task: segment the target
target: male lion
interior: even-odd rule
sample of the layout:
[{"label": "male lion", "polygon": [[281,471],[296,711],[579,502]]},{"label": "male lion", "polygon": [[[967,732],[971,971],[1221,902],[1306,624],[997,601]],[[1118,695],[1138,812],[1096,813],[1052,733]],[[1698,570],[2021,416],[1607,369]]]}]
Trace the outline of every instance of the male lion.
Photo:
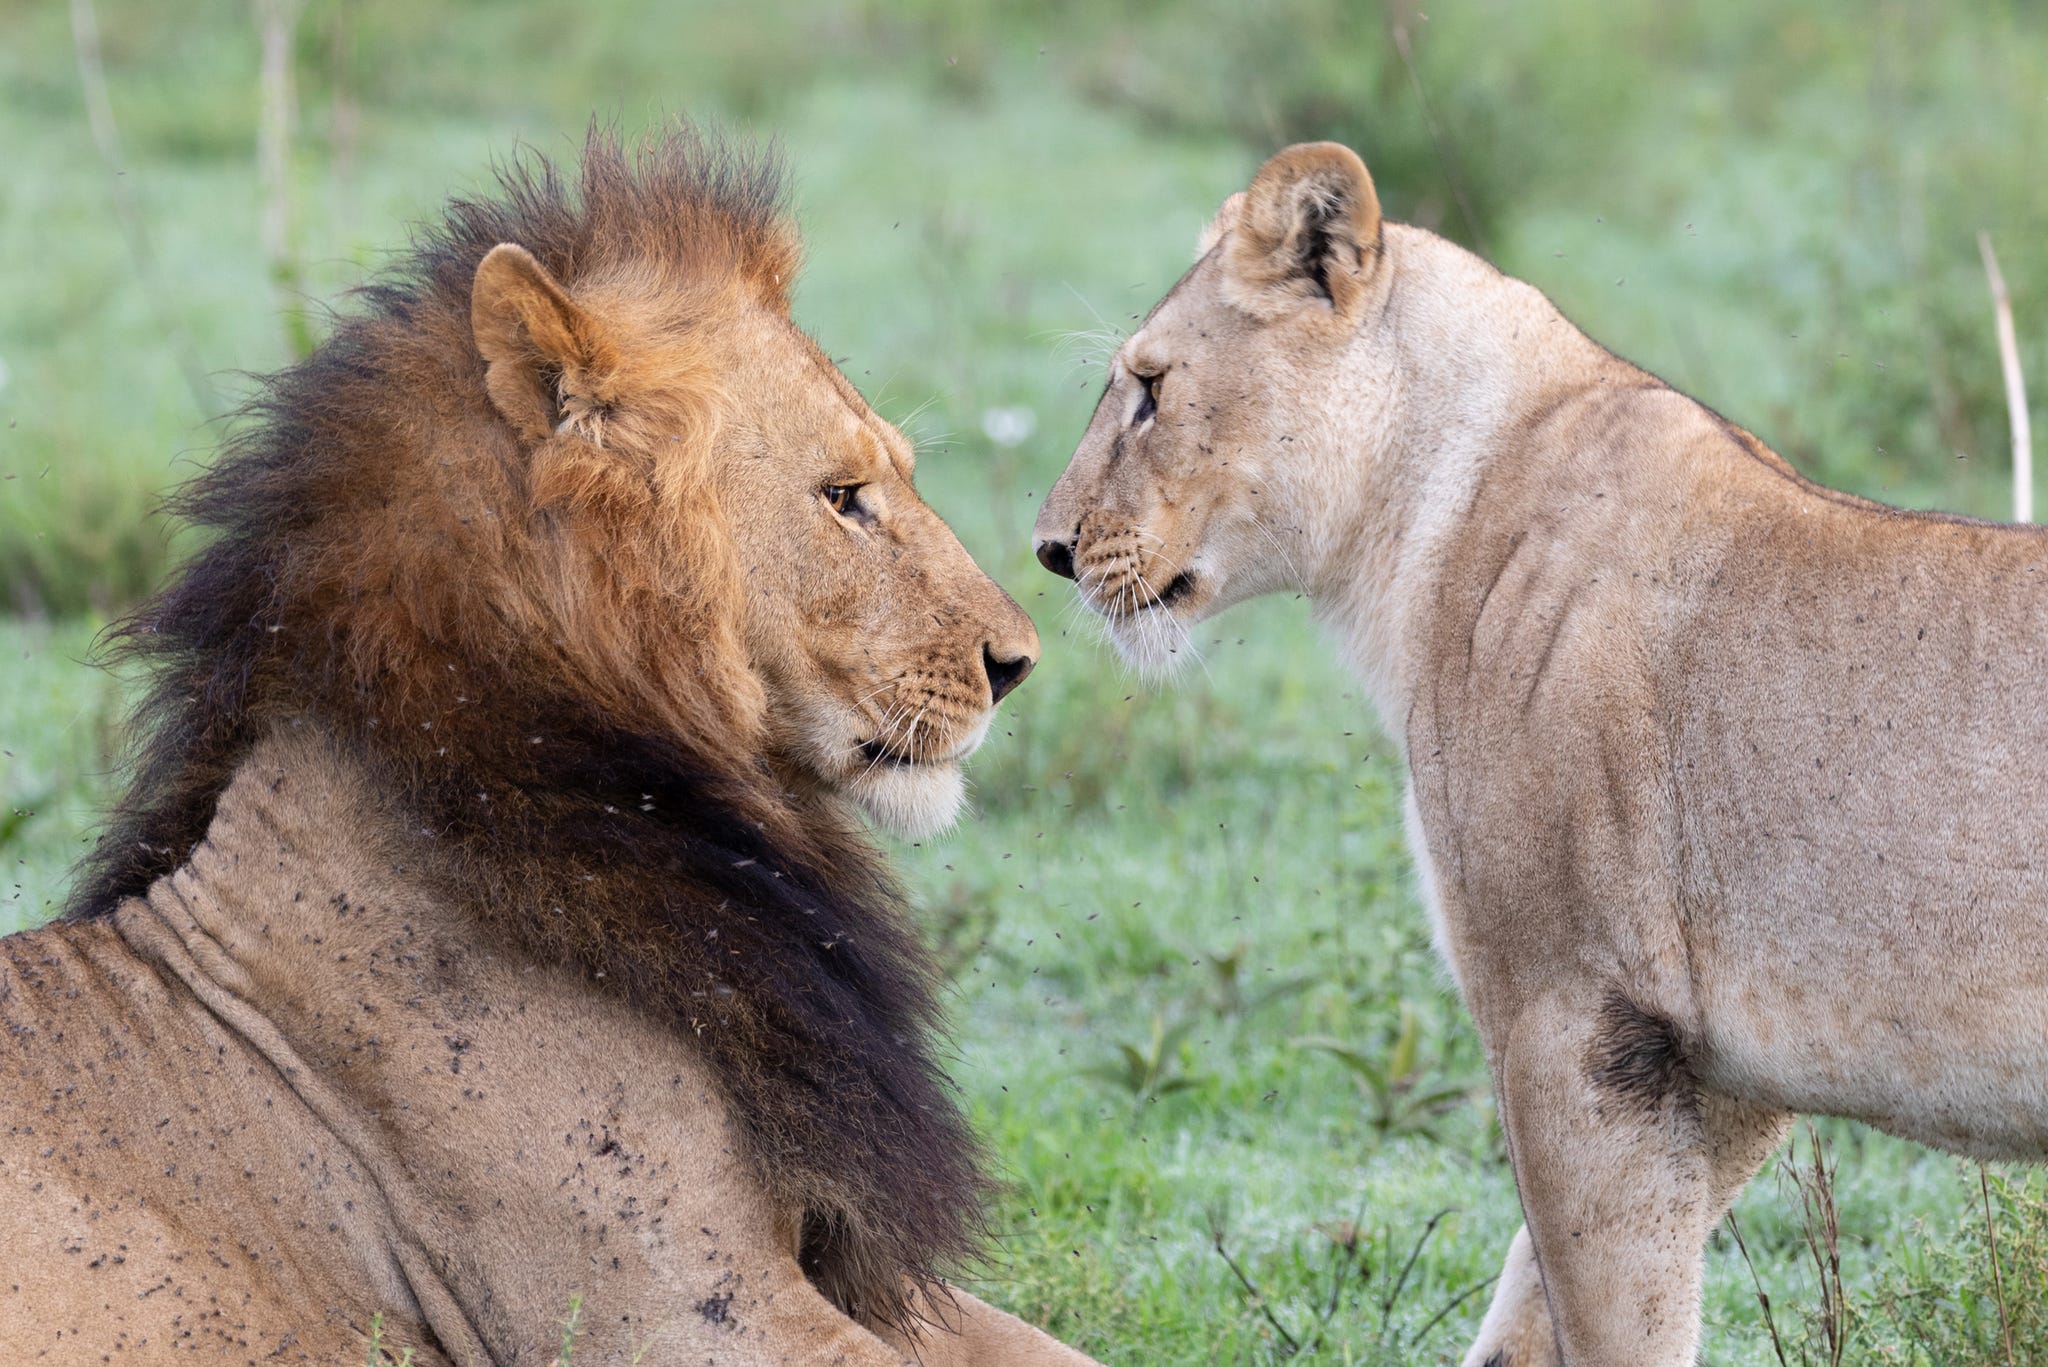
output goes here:
[{"label": "male lion", "polygon": [[1383,221],[1368,172],[1349,149],[1321,143],[1283,150],[1222,207],[1194,266],[1118,351],[1092,424],[1036,524],[1040,559],[1078,584],[1130,661],[1163,670],[1195,620],[1276,589],[1305,592],[1342,640],[1410,768],[1407,825],[1442,951],[1476,1020],[1492,1071],[1526,1220],[1467,1364],[1691,1365],[1698,1346],[1703,1242],[1798,1111],[1853,1116],[1891,1132],[1985,1159],[2048,1156],[2048,535],[2031,529],[1896,510],[1809,484],[1751,435],[1586,339],[1540,293],[1426,231]]},{"label": "male lion", "polygon": [[314,356],[273,379],[249,429],[182,499],[213,539],[171,586],[118,630],[155,675],[136,774],[63,922],[6,939],[0,970],[0,1357],[10,1363],[217,1359],[361,1364],[375,1315],[388,1362],[538,1364],[580,1298],[577,1363],[1080,1363],[1086,1359],[936,1279],[976,1247],[983,1186],[976,1143],[934,1058],[935,978],[880,859],[843,806],[848,799],[906,832],[943,826],[960,798],[959,765],[1038,652],[1034,628],[912,491],[912,452],[788,317],[799,248],[767,169],[678,132],[632,153],[593,135],[574,192],[546,165],[506,171],[496,201],[462,201]]}]

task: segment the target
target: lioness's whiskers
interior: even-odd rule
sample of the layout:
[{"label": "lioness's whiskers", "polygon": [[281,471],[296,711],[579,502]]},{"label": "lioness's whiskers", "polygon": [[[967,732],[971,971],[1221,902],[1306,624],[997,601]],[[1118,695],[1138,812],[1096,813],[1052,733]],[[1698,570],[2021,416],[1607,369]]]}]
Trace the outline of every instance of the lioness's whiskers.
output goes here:
[{"label": "lioness's whiskers", "polygon": [[1094,318],[1098,325],[1096,333],[1083,335],[1099,335],[1110,340],[1109,355],[1113,355],[1116,348],[1127,335],[1123,330],[1110,324],[1092,304],[1069,282],[1061,282]]},{"label": "lioness's whiskers", "polygon": [[1054,335],[1058,338],[1053,348],[1054,357],[1068,361],[1068,374],[1102,365],[1106,365],[1124,338],[1122,333],[1108,328],[1057,331]]},{"label": "lioness's whiskers", "polygon": [[[1076,576],[1077,587],[1082,590],[1082,594],[1076,600],[1085,603],[1087,592],[1092,589],[1100,589],[1110,576],[1111,570],[1107,565],[1080,569]],[[1109,603],[1102,605],[1102,611],[1114,611],[1114,594]]]},{"label": "lioness's whiskers", "polygon": [[1287,566],[1297,586],[1306,586],[1306,580],[1288,549],[1275,533],[1255,511],[1250,518],[1250,525],[1262,534]]},{"label": "lioness's whiskers", "polygon": [[[1175,578],[1185,572],[1184,567],[1161,550],[1146,549],[1141,553],[1153,560],[1164,564]],[[1160,590],[1152,590],[1155,601],[1159,598]],[[1165,544],[1162,539],[1161,546]]]}]

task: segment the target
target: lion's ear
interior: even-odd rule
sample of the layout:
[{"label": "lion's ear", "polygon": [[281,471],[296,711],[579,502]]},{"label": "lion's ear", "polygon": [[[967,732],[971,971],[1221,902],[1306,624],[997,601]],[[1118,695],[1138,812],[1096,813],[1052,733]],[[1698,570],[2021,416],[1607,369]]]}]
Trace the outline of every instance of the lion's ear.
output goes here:
[{"label": "lion's ear", "polygon": [[528,440],[539,441],[551,434],[559,401],[588,383],[601,360],[602,343],[594,320],[574,302],[562,285],[523,247],[506,242],[493,248],[478,265],[472,288],[472,327],[474,340],[487,365],[486,387],[494,407]]},{"label": "lion's ear", "polygon": [[1258,171],[1237,214],[1228,251],[1228,265],[1249,298],[1278,312],[1306,302],[1319,303],[1346,317],[1354,316],[1364,297],[1369,277],[1378,258],[1381,229],[1380,205],[1370,176],[1357,154],[1339,143],[1295,144],[1272,157]]}]

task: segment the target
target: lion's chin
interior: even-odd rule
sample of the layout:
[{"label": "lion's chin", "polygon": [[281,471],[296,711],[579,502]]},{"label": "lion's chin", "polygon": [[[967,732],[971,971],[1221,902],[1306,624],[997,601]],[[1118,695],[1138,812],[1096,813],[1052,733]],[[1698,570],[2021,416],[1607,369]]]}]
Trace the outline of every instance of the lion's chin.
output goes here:
[{"label": "lion's chin", "polygon": [[850,784],[845,794],[860,806],[885,831],[905,839],[925,839],[950,829],[956,822],[964,800],[964,777],[958,762],[939,762],[908,765],[877,765]]}]

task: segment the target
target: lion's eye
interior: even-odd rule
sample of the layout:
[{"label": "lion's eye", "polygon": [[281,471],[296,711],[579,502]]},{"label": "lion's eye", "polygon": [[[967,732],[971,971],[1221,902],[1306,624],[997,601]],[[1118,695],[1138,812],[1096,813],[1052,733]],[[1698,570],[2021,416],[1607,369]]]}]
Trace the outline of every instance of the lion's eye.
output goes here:
[{"label": "lion's eye", "polygon": [[1155,374],[1137,376],[1144,389],[1132,420],[1133,425],[1140,424],[1152,418],[1157,412],[1158,400],[1165,372]]},{"label": "lion's eye", "polygon": [[820,491],[821,496],[834,512],[842,516],[854,516],[859,510],[857,495],[861,485],[853,484],[823,486]]}]

